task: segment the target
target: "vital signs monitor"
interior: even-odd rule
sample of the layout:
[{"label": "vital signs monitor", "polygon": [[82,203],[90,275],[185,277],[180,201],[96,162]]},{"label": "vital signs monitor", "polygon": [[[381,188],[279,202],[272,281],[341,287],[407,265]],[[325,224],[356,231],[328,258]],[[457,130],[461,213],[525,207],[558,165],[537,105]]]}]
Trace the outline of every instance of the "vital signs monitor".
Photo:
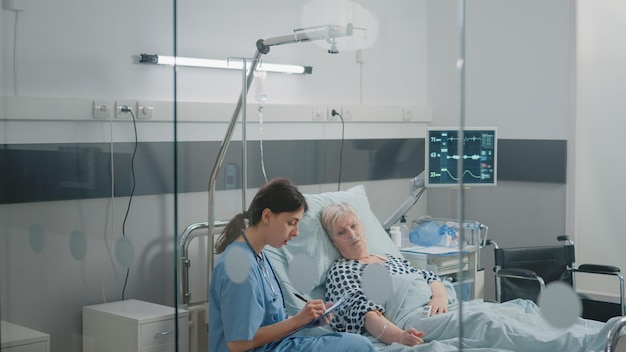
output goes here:
[{"label": "vital signs monitor", "polygon": [[480,128],[466,127],[462,130],[453,128],[429,127],[427,131],[426,149],[426,172],[425,183],[426,187],[449,187],[462,184],[476,186],[495,186],[497,181],[497,128]]}]

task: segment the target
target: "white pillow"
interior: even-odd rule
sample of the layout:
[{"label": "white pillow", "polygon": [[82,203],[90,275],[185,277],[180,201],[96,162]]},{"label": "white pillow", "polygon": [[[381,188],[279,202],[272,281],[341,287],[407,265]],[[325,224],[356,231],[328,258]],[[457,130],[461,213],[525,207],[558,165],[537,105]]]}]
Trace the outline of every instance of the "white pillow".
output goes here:
[{"label": "white pillow", "polygon": [[348,203],[354,207],[364,226],[367,244],[370,253],[375,254],[387,253],[402,257],[399,250],[393,243],[372,211],[363,184],[344,191],[331,192],[316,194],[305,194],[309,209],[304,215],[299,225],[299,236],[291,240],[288,245],[278,249],[267,246],[266,251],[280,283],[288,314],[293,316],[300,310],[304,303],[295,297],[296,286],[300,287],[303,285],[294,285],[293,279],[301,280],[301,277],[289,277],[299,274],[293,267],[304,262],[313,263],[313,268],[308,269],[308,274],[312,271],[313,275],[302,275],[313,278],[308,292],[298,292],[307,298],[323,299],[325,282],[328,270],[333,262],[341,256],[332,244],[324,230],[321,223],[321,211],[328,204],[343,202]]}]

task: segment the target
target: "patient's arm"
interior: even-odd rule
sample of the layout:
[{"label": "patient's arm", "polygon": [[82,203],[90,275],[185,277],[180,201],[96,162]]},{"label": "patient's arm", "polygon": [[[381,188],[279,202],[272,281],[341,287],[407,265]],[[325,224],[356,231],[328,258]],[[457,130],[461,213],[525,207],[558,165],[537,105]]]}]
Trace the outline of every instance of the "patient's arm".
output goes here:
[{"label": "patient's arm", "polygon": [[405,345],[411,346],[424,343],[423,338],[424,333],[412,328],[410,328],[403,330],[387,319],[377,310],[366,312],[364,326],[367,331],[379,340],[387,344],[395,342]]},{"label": "patient's arm", "polygon": [[227,345],[230,351],[247,351],[261,346],[284,337],[291,332],[307,324],[316,319],[324,313],[326,309],[332,305],[332,302],[325,303],[321,300],[309,300],[303,308],[294,316],[273,324],[260,327],[257,331],[253,339],[249,341],[227,341]]},{"label": "patient's arm", "polygon": [[432,307],[430,315],[434,315],[448,312],[448,301],[447,292],[445,287],[442,282],[438,281],[432,281],[429,286],[430,286],[432,293],[432,298],[428,304]]}]

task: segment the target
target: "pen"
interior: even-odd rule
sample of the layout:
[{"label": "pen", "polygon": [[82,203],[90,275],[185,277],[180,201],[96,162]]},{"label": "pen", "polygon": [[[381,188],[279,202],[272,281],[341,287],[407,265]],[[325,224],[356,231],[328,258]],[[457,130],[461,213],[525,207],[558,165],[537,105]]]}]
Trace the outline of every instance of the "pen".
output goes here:
[{"label": "pen", "polygon": [[308,302],[308,300],[304,298],[304,297],[297,293],[294,293],[295,296],[301,300],[305,302]]}]

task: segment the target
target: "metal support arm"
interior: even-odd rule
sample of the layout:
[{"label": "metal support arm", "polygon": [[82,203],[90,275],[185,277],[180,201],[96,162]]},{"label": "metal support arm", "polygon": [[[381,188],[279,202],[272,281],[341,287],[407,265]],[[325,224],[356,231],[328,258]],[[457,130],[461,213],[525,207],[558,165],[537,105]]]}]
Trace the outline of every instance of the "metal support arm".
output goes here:
[{"label": "metal support arm", "polygon": [[[215,213],[214,209],[215,197],[215,185],[227,151],[242,108],[244,109],[242,114],[245,119],[245,98],[254,78],[254,73],[259,63],[261,55],[269,53],[270,47],[279,45],[320,40],[333,40],[340,37],[352,36],[353,32],[353,27],[351,23],[344,27],[330,25],[311,28],[298,29],[294,31],[293,35],[282,36],[265,39],[261,39],[256,42],[257,49],[253,57],[243,85],[242,90],[235,108],[232,115],[227,131],[219,151],[209,180],[208,191],[208,233],[213,235],[215,228]],[[208,240],[207,267],[207,285],[209,285],[214,261],[214,244],[212,240]],[[244,157],[242,168],[242,194],[243,202],[242,207],[245,208],[246,176],[246,171],[247,167],[245,158]],[[242,129],[242,144],[246,145],[245,134],[246,124],[243,120]]]},{"label": "metal support arm", "polygon": [[383,224],[383,228],[388,231],[392,225],[401,219],[401,217],[407,213],[417,202],[422,194],[425,190],[425,171],[423,171],[410,181],[410,188],[409,195],[404,201],[390,216]]}]

